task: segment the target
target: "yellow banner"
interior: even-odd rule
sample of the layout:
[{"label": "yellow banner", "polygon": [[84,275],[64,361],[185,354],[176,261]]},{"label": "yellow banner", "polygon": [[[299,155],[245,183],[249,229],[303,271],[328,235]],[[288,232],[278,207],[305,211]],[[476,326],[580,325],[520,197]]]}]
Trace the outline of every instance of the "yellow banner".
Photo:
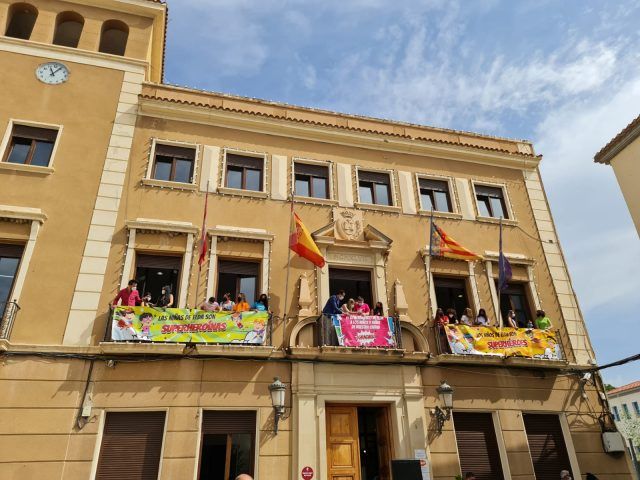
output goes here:
[{"label": "yellow banner", "polygon": [[557,340],[555,331],[534,329],[516,329],[508,327],[501,328],[495,327],[474,327],[463,325],[446,325],[445,330],[452,354],[468,355],[466,354],[485,355],[516,356],[534,358],[556,360],[562,359],[561,351]]}]

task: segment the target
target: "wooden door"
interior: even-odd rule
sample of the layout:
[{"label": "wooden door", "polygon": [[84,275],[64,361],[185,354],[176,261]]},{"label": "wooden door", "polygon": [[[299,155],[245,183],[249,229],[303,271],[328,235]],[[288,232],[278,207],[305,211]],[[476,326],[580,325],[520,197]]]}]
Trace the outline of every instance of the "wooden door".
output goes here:
[{"label": "wooden door", "polygon": [[328,480],[360,480],[360,468],[357,406],[327,406],[326,411],[327,462],[328,470]]},{"label": "wooden door", "polygon": [[391,480],[391,467],[392,449],[389,418],[389,412],[388,408],[380,408],[376,413],[376,424],[379,461],[379,480]]}]

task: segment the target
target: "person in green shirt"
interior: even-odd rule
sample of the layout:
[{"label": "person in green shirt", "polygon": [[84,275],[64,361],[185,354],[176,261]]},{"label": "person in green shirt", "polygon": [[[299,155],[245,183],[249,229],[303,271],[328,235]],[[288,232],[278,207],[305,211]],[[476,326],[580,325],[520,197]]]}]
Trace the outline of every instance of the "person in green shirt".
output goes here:
[{"label": "person in green shirt", "polygon": [[547,330],[551,328],[552,328],[552,323],[550,319],[548,318],[543,310],[538,310],[536,313],[536,318],[535,322],[536,328],[543,330]]}]

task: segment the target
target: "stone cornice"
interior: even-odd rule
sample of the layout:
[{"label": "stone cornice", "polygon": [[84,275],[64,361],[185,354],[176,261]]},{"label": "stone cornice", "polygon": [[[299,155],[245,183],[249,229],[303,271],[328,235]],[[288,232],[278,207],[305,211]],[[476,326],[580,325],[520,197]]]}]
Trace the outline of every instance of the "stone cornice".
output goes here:
[{"label": "stone cornice", "polygon": [[190,222],[169,221],[154,219],[139,218],[134,221],[127,221],[126,225],[130,229],[134,229],[143,231],[160,232],[180,233],[191,234],[197,234],[200,230]]},{"label": "stone cornice", "polygon": [[36,221],[43,223],[47,219],[47,215],[43,213],[41,209],[37,208],[14,206],[4,205],[0,205],[0,218],[5,219],[11,219],[27,221]]},{"label": "stone cornice", "polygon": [[525,154],[507,152],[494,149],[432,140],[405,138],[405,137],[316,124],[291,119],[279,118],[254,112],[240,112],[218,107],[146,96],[142,95],[140,99],[140,115],[150,117],[189,122],[280,136],[391,152],[434,157],[449,160],[476,163],[523,170],[533,170],[537,167],[542,157]]}]

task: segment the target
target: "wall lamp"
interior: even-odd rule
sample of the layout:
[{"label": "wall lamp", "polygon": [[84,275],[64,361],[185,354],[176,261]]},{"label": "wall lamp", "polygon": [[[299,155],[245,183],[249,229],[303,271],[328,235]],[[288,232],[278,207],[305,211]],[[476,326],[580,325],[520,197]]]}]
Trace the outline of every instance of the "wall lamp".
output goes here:
[{"label": "wall lamp", "polygon": [[287,385],[281,382],[280,377],[274,377],[274,382],[269,385],[270,394],[275,417],[274,422],[274,434],[277,435],[278,431],[278,424],[280,419],[285,418],[285,400]]},{"label": "wall lamp", "polygon": [[450,420],[453,403],[453,388],[443,380],[440,385],[436,390],[437,390],[440,402],[443,407],[437,406],[435,407],[434,414],[436,418],[438,433],[441,433],[445,422]]}]

